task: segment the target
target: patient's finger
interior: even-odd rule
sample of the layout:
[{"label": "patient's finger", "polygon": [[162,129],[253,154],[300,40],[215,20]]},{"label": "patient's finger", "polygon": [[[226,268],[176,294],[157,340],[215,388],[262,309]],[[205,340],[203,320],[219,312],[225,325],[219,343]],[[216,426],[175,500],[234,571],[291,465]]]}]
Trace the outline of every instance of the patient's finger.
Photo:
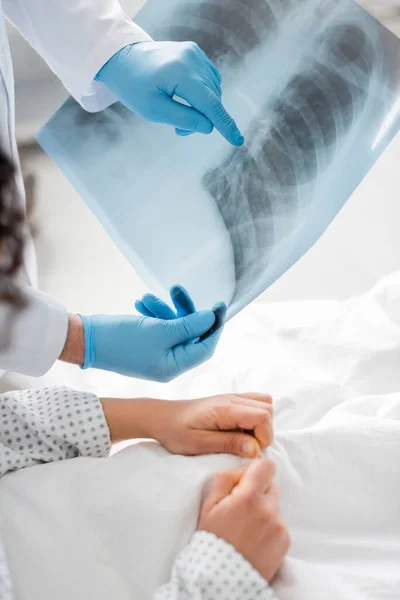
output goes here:
[{"label": "patient's finger", "polygon": [[234,394],[231,398],[231,404],[237,404],[245,406],[248,406],[271,412],[274,410],[271,403],[264,402],[252,399],[245,397],[240,397]]},{"label": "patient's finger", "polygon": [[260,446],[256,439],[251,435],[236,431],[223,432],[221,431],[197,431],[195,439],[195,454],[210,454],[219,453],[232,454],[244,458],[256,458],[260,453]]},{"label": "patient's finger", "polygon": [[265,497],[265,507],[268,508],[271,514],[275,514],[279,519],[280,515],[280,502],[281,496],[279,488],[273,481],[268,489],[268,493]]},{"label": "patient's finger", "polygon": [[259,444],[262,450],[263,450],[271,446],[274,440],[273,415],[269,412],[267,412],[267,417],[265,423],[261,423],[253,428],[253,433]]},{"label": "patient's finger", "polygon": [[268,394],[252,392],[248,392],[250,393],[240,393],[234,394],[235,397],[244,399],[249,400],[251,400],[263,403],[270,405],[272,405],[273,401],[272,395]]},{"label": "patient's finger", "polygon": [[216,424],[220,430],[233,430],[240,429],[253,432],[261,448],[264,449],[272,443],[273,439],[272,414],[268,411],[261,409],[237,404],[235,405],[227,406],[225,410],[221,411],[220,416]]},{"label": "patient's finger", "polygon": [[276,465],[269,459],[263,459],[252,462],[245,471],[236,489],[238,493],[245,493],[255,491],[265,494],[270,488],[276,475]]},{"label": "patient's finger", "polygon": [[231,493],[234,488],[239,482],[244,472],[244,468],[240,468],[236,469],[217,472],[213,479],[209,492],[203,504],[203,509],[207,511],[217,504]]}]

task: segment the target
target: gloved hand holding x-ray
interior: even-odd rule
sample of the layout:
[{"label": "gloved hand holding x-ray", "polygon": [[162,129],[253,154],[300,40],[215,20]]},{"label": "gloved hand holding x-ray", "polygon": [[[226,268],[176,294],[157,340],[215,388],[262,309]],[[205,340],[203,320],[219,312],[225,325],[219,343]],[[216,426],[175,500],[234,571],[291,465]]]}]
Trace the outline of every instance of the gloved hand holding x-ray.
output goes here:
[{"label": "gloved hand holding x-ray", "polygon": [[[155,294],[168,301],[170,287],[177,282],[186,288],[197,309],[209,309],[218,302],[226,303],[228,320],[255,298],[296,262],[319,238],[400,128],[400,41],[351,0],[150,0],[134,19],[156,40],[195,41],[216,65],[223,77],[224,105],[246,138],[243,147],[232,148],[216,131],[209,136],[177,137],[172,127],[150,123],[118,103],[98,114],[87,114],[70,98],[40,133],[39,140],[44,149],[53,157],[133,266]],[[141,312],[160,316],[153,301],[146,307],[146,298],[138,307]]]},{"label": "gloved hand holding x-ray", "polygon": [[[243,138],[233,120],[223,107],[221,100],[222,91],[220,74],[204,52],[194,42],[140,42],[124,47],[107,62],[96,76],[97,80],[106,84],[109,89],[115,93],[116,97],[135,113],[152,122],[169,124],[175,127],[176,133],[183,136],[196,132],[206,134],[211,133],[214,127],[233,145],[238,146],[243,145]],[[191,106],[175,101],[174,95],[183,98]]]},{"label": "gloved hand holding x-ray", "polygon": [[147,318],[130,315],[108,315],[80,316],[84,326],[85,340],[85,354],[84,369],[93,367],[103,370],[116,372],[128,376],[160,382],[167,382],[199,365],[213,355],[222,329],[215,331],[214,326],[217,320],[217,314],[225,308],[216,305],[213,311],[196,311],[192,301],[184,289],[177,286],[170,293],[178,312],[174,313],[166,304],[156,297],[148,294],[137,305],[139,312]]}]

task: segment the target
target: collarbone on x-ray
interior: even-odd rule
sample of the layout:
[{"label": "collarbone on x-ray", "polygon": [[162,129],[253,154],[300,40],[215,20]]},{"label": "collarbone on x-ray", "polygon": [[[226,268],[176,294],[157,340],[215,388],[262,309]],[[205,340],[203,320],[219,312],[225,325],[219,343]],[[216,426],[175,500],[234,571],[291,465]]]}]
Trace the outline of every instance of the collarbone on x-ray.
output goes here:
[{"label": "collarbone on x-ray", "polygon": [[[200,308],[206,308],[218,301],[227,302],[229,319],[276,280],[315,243],[398,131],[400,106],[400,41],[351,0],[169,0],[149,0],[135,20],[157,40],[196,41],[217,65],[224,77],[224,102],[245,134],[245,146],[233,149],[217,134],[179,139],[170,128],[145,123],[118,104],[97,115],[86,114],[74,101],[68,100],[39,135],[40,143],[62,168],[136,270],[155,291],[166,297],[169,286],[178,282],[186,287]],[[117,180],[119,193],[117,201],[106,192]]]}]

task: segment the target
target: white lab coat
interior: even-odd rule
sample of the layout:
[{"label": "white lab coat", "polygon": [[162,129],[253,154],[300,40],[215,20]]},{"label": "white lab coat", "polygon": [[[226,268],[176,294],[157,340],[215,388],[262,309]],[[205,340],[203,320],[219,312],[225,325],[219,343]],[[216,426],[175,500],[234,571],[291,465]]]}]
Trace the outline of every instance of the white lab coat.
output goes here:
[{"label": "white lab coat", "polygon": [[[107,60],[121,48],[131,43],[151,39],[142,29],[135,25],[123,11],[117,0],[0,0],[0,148],[9,154],[17,168],[17,196],[15,200],[21,207],[25,208],[25,199],[15,137],[14,114],[14,85],[11,60],[4,19],[9,19],[21,32],[46,61],[71,94],[86,109],[94,112],[105,108],[114,102],[115,98],[103,84],[94,81],[94,77]],[[55,300],[34,289],[36,282],[36,263],[32,241],[28,240],[21,277],[22,284],[28,286],[28,305],[23,311],[12,315],[12,334],[6,348],[0,350],[0,369],[35,376],[43,375],[52,365],[61,353],[67,336],[68,320],[66,309],[58,304]],[[10,322],[11,308],[0,302],[0,336],[4,336]]]}]

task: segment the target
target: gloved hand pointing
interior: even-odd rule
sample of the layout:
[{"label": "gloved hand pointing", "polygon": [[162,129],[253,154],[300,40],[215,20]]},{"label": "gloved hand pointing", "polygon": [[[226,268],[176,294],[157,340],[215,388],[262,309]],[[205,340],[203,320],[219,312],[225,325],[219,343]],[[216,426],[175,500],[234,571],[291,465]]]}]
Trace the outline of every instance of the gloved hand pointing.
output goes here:
[{"label": "gloved hand pointing", "polygon": [[195,341],[212,328],[215,322],[215,314],[211,311],[199,311],[184,317],[168,320],[139,316],[118,316],[98,315],[87,317],[79,315],[83,321],[85,336],[85,360],[83,368],[91,367],[114,372],[133,377],[161,382],[166,382],[195,367],[211,357],[215,350],[221,331],[216,332],[202,342]]},{"label": "gloved hand pointing", "polygon": [[[167,124],[174,126],[178,135],[186,135],[196,132],[207,134],[211,133],[214,127],[234,146],[241,146],[244,140],[234,121],[222,105],[221,77],[217,69],[198,45],[192,42],[159,42],[145,41],[126,46],[114,55],[102,68],[95,78],[106,85],[125,106],[148,121]],[[190,107],[173,99],[175,95],[186,101]]]}]

